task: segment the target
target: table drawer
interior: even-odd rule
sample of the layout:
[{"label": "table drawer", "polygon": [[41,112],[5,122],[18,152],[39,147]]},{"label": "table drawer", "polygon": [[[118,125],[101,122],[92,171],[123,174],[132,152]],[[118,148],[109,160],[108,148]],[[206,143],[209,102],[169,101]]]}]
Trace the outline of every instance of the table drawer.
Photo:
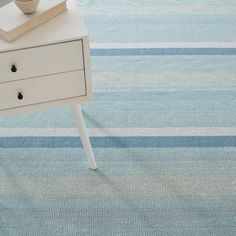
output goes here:
[{"label": "table drawer", "polygon": [[0,85],[0,110],[4,110],[14,108],[37,104],[53,101],[63,100],[64,99],[77,97],[86,95],[86,88],[84,75],[84,71],[78,71],[56,74],[58,75],[52,75],[30,79],[21,80],[17,81],[2,83]]},{"label": "table drawer", "polygon": [[84,68],[83,63],[83,57],[82,40],[77,40],[79,41],[74,41],[31,48],[0,53],[0,83],[9,81],[16,80],[45,75],[54,74],[67,71],[80,70]]}]

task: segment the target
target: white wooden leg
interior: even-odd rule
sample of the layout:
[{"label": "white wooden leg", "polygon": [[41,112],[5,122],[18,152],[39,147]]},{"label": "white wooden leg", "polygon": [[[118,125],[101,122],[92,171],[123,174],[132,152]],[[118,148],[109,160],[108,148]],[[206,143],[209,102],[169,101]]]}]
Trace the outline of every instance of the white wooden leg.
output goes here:
[{"label": "white wooden leg", "polygon": [[83,116],[79,105],[74,105],[70,107],[70,108],[75,121],[78,128],[83,146],[89,162],[90,167],[92,170],[96,170],[97,168],[96,163],[91,145],[86,127]]}]

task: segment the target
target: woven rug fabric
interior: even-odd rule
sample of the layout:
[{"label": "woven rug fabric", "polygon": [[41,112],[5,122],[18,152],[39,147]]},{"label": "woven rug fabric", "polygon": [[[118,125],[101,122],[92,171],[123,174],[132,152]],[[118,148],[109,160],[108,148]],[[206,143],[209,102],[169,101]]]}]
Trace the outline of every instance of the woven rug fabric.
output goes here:
[{"label": "woven rug fabric", "polygon": [[70,236],[79,235],[98,236],[103,235],[152,236],[190,236],[220,235],[229,236],[236,236],[236,41],[236,2],[232,0],[193,1],[127,0],[79,0],[78,7],[85,20],[90,35],[92,68],[94,93],[93,102],[82,106],[84,115],[99,169],[95,172],[88,169],[88,164],[74,123],[68,108],[46,110],[21,116],[0,119],[0,236]]}]

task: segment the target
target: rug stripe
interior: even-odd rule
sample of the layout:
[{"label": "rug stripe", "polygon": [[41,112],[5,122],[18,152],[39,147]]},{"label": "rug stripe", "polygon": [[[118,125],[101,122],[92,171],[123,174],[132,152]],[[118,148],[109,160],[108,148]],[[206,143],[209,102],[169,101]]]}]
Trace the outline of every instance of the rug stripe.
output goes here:
[{"label": "rug stripe", "polygon": [[[232,147],[221,148],[210,148],[147,148],[144,150],[141,148],[133,148],[128,150],[124,148],[100,148],[94,149],[97,163],[99,170],[104,172],[108,176],[197,176],[213,176],[217,177],[228,176],[235,176],[236,170],[236,161],[234,157],[236,156],[236,148]],[[0,176],[19,176],[35,177],[64,176],[90,176],[94,174],[88,171],[88,165],[85,153],[82,148],[18,148],[2,148],[0,151]]]},{"label": "rug stripe", "polygon": [[[99,170],[89,177],[76,176],[74,177],[69,176],[57,177],[59,176],[51,177],[10,177],[0,176],[0,197],[19,196],[23,196],[50,197],[55,196],[60,197],[65,196],[114,196],[114,191],[119,193],[121,195],[125,194],[127,196],[174,196],[199,196],[236,196],[236,176],[224,176],[218,177],[206,176],[202,177],[180,176],[123,176],[125,177],[117,176],[110,176],[107,183],[103,172],[99,171]],[[116,191],[108,184],[111,182],[113,186],[117,186]],[[88,188],[88,183],[92,184],[93,188]]]},{"label": "rug stripe", "polygon": [[137,49],[141,48],[190,48],[188,49],[195,48],[236,48],[236,43],[234,42],[148,42],[134,43],[136,42],[130,43],[111,43],[107,42],[109,43],[91,43],[91,48],[94,49],[102,49],[127,48]]},{"label": "rug stripe", "polygon": [[91,55],[94,56],[148,56],[153,55],[151,56],[157,55],[155,56],[174,55],[236,55],[236,48],[113,48],[109,49],[91,49]]},{"label": "rug stripe", "polygon": [[[144,148],[159,147],[159,148],[166,147],[196,147],[200,148],[205,147],[236,147],[236,136],[214,136],[210,137],[204,136],[199,137],[197,136],[191,136],[187,137],[91,137],[91,143],[94,148],[127,148],[140,147]],[[82,147],[82,145],[79,137],[4,137],[0,138],[0,148],[33,148],[31,147],[40,148],[64,148],[62,147],[75,148]]]},{"label": "rug stripe", "polygon": [[[92,128],[88,129],[89,135],[95,137],[122,137],[120,136],[127,137],[134,136],[139,137],[139,136],[143,137],[150,136],[236,136],[236,127],[186,127],[188,128],[182,127],[170,127],[166,128]],[[0,137],[17,137],[28,136],[32,137],[36,136],[37,137],[41,136],[45,137],[52,136],[50,137],[61,136],[65,137],[68,136],[79,136],[79,131],[75,128],[2,128],[0,131]]]}]

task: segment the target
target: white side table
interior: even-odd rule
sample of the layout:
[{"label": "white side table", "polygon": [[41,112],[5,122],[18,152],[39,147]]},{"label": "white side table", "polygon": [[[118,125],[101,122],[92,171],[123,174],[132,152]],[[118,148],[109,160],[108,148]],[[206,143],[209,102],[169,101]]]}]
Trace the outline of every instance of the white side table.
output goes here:
[{"label": "white side table", "polygon": [[80,108],[79,104],[91,101],[92,90],[90,66],[90,53],[88,33],[79,13],[75,0],[70,0],[68,3],[68,11],[62,14],[54,19],[26,34],[13,43],[9,44],[0,39],[0,116],[16,115],[41,109],[65,106],[69,106],[76,122],[89,163],[91,169],[96,169],[96,163]]}]

